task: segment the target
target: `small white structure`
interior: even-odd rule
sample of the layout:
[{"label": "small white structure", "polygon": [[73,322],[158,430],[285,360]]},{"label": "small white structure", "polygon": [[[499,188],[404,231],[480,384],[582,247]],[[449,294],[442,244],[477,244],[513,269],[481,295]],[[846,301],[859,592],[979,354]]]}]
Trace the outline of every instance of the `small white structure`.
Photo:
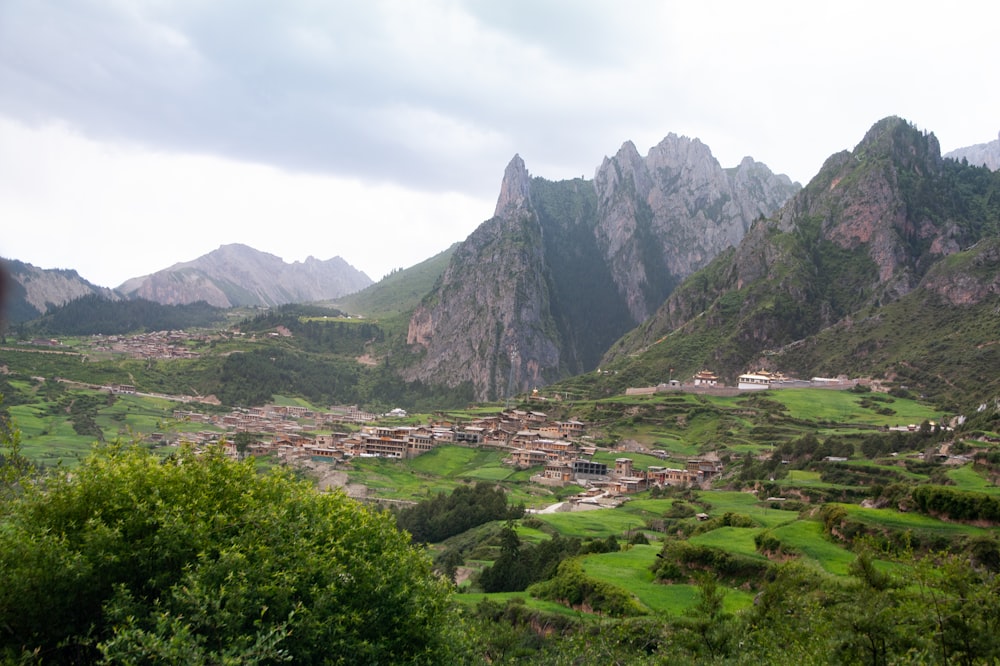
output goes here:
[{"label": "small white structure", "polygon": [[748,373],[739,376],[738,381],[738,389],[743,390],[764,390],[770,387],[771,375],[752,373]]}]

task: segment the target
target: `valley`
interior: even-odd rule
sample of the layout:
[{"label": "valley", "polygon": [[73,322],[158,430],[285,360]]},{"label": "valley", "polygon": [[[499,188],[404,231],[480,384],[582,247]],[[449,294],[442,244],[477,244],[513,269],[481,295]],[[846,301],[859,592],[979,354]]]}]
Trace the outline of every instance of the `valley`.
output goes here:
[{"label": "valley", "polygon": [[[1000,181],[993,172],[942,158],[934,136],[894,116],[877,122],[854,150],[835,154],[804,189],[748,160],[736,171],[721,171],[705,147],[671,136],[643,159],[629,143],[602,164],[594,180],[547,181],[530,175],[518,156],[507,166],[495,216],[446,253],[333,301],[221,309],[199,302],[178,306],[90,293],[6,328],[0,351],[5,488],[17,508],[23,470],[72,484],[78,469],[102,483],[94,469],[171,470],[178,460],[200,473],[240,475],[246,485],[296,479],[308,498],[357,499],[346,506],[392,526],[382,536],[416,545],[433,585],[446,585],[449,606],[457,604],[465,637],[452,639],[468,663],[789,663],[953,663],[988,663],[1000,658],[1000,619],[993,601],[1000,592],[1000,363],[996,316],[1000,294]],[[677,155],[690,153],[703,180],[683,181]],[[169,506],[166,523],[186,529]]]}]

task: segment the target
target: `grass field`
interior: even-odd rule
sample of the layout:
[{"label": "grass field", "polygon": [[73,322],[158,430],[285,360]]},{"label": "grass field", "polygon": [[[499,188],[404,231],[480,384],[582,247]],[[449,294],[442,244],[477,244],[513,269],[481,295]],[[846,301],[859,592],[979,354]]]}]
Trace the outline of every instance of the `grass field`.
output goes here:
[{"label": "grass field", "polygon": [[568,616],[583,620],[594,619],[593,616],[552,601],[541,600],[533,598],[526,592],[513,592],[509,593],[462,593],[454,595],[453,598],[465,606],[475,606],[485,600],[504,604],[512,600],[518,600],[529,608],[556,614]]},{"label": "grass field", "polygon": [[[655,581],[651,568],[659,551],[659,546],[637,545],[623,551],[585,556],[582,560],[585,572],[592,577],[609,582],[629,591],[646,607],[654,612],[675,615],[682,614],[697,604],[699,595],[697,586],[682,584],[663,584]],[[726,610],[738,610],[751,605],[753,597],[750,593],[737,590],[728,590],[725,602]]]},{"label": "grass field", "polygon": [[793,552],[800,553],[805,560],[814,563],[823,570],[829,573],[842,576],[848,574],[848,567],[855,558],[854,554],[828,540],[823,533],[822,526],[819,522],[807,520],[797,520],[773,529],[772,534],[779,539],[783,547]]},{"label": "grass field", "polygon": [[508,491],[509,502],[513,504],[523,503],[530,508],[539,508],[556,502],[559,498],[552,489],[527,482],[530,475],[541,470],[519,470],[501,463],[503,454],[497,450],[445,445],[437,447],[422,455],[409,460],[398,460],[379,458],[362,458],[353,460],[346,470],[351,483],[363,483],[374,496],[392,499],[418,501],[442,492],[447,494],[459,485],[478,482],[501,483]]},{"label": "grass field", "polygon": [[865,524],[884,527],[900,532],[911,531],[951,538],[959,536],[981,536],[997,533],[993,530],[959,523],[941,521],[933,517],[915,513],[904,513],[889,509],[873,509],[850,504],[837,504],[848,512],[849,516]]},{"label": "grass field", "polygon": [[981,492],[994,495],[1000,495],[1000,488],[974,469],[972,465],[968,464],[963,466],[952,469],[947,472],[947,477],[955,483],[956,487],[963,490]]},{"label": "grass field", "polygon": [[[937,410],[913,400],[892,398],[883,394],[860,394],[849,391],[842,391],[822,389],[783,389],[768,391],[768,397],[783,404],[791,417],[820,423],[827,422],[842,424],[856,424],[892,426],[896,425],[919,424],[925,420],[940,422],[946,416]],[[874,410],[861,407],[859,403],[863,398],[874,396],[878,400],[891,400],[891,402],[876,402],[880,406],[893,410],[896,414],[888,415],[879,414]]]},{"label": "grass field", "polygon": [[535,514],[534,516],[551,527],[562,536],[584,538],[605,538],[612,535],[620,537],[630,531],[634,531],[643,527],[644,521],[637,517],[619,509],[596,509],[590,510],[542,514]]},{"label": "grass field", "polygon": [[698,493],[699,498],[710,505],[708,512],[710,516],[720,516],[727,512],[739,513],[748,515],[756,522],[763,527],[775,527],[798,519],[798,512],[771,508],[765,503],[759,502],[755,495],[749,493],[720,491],[703,491]]},{"label": "grass field", "polygon": [[603,462],[607,464],[610,470],[614,470],[615,460],[619,458],[630,458],[633,462],[634,469],[641,470],[647,469],[651,466],[669,467],[685,464],[677,460],[671,461],[662,459],[655,456],[641,453],[630,452],[604,451],[599,451],[591,458],[596,462]]},{"label": "grass field", "polygon": [[758,553],[753,539],[761,530],[756,528],[721,527],[710,531],[693,536],[689,539],[690,543],[718,548],[725,551],[742,555],[761,560],[766,560],[764,556]]}]

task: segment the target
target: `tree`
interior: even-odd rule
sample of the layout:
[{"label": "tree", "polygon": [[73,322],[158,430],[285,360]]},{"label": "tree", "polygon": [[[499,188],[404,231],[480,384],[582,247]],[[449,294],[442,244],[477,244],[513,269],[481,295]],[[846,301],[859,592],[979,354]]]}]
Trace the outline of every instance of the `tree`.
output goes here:
[{"label": "tree", "polygon": [[34,472],[34,467],[31,463],[23,454],[21,448],[21,434],[6,415],[0,413],[0,502],[16,496],[20,492],[22,485]]},{"label": "tree", "polygon": [[485,592],[503,592],[524,590],[530,582],[529,572],[521,556],[521,542],[513,522],[509,520],[501,532],[501,538],[500,555],[492,566],[483,570],[480,575],[479,584]]},{"label": "tree", "polygon": [[234,444],[238,454],[239,459],[245,458],[250,446],[256,442],[258,438],[255,434],[245,431],[239,431],[234,436]]},{"label": "tree", "polygon": [[22,496],[7,501],[0,524],[0,661],[32,657],[50,663],[111,662],[232,663],[404,663],[445,661],[452,644],[447,634],[456,630],[447,582],[432,574],[429,558],[396,529],[390,514],[374,512],[338,493],[325,494],[281,471],[258,475],[251,462],[231,462],[217,446],[201,456],[188,448],[163,461],[133,446],[102,445],[80,467],[29,486]]},{"label": "tree", "polygon": [[708,572],[697,575],[698,591],[699,591],[697,604],[687,613],[686,622],[681,623],[682,627],[686,625],[690,632],[688,639],[692,654],[705,655],[712,660],[728,653],[733,634],[730,616],[724,612],[725,588],[720,585],[716,576]]}]

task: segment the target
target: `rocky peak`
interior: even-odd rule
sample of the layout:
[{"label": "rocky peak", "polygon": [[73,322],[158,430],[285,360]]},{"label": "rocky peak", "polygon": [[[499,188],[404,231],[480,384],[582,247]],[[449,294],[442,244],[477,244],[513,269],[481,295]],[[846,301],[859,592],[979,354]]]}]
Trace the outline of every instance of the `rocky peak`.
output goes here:
[{"label": "rocky peak", "polygon": [[411,316],[407,340],[420,359],[405,371],[406,379],[457,385],[468,384],[478,399],[494,399],[509,390],[528,390],[569,373],[592,369],[608,346],[660,305],[680,279],[703,266],[719,252],[738,243],[755,217],[772,213],[799,188],[786,177],[773,176],[766,166],[746,161],[740,169],[724,170],[701,141],[670,134],[643,158],[631,141],[624,142],[614,156],[603,160],[590,185],[578,180],[553,182],[531,177],[517,154],[505,169],[494,217],[484,222],[455,252],[439,284]]},{"label": "rocky peak", "polygon": [[499,217],[509,215],[514,211],[522,209],[530,204],[530,190],[531,178],[521,157],[516,153],[505,169],[494,216]]},{"label": "rocky peak", "polygon": [[671,180],[681,177],[686,177],[696,182],[712,181],[721,168],[710,149],[697,138],[693,139],[671,133],[658,144],[650,149],[646,161],[647,168],[662,180]]},{"label": "rocky peak", "polygon": [[702,267],[722,250],[738,243],[755,218],[771,214],[800,188],[786,176],[776,176],[764,165],[746,160],[737,168],[725,171],[702,141],[670,133],[642,159],[631,142],[626,142],[613,158],[606,158],[594,177],[600,210],[596,235],[611,267],[611,271],[636,323],[648,317],[682,278]]},{"label": "rocky peak", "polygon": [[923,176],[940,173],[942,159],[939,142],[933,133],[922,132],[902,118],[892,116],[881,120],[874,124],[854,150],[854,157],[860,161],[868,159],[889,158],[899,169],[913,169]]},{"label": "rocky peak", "polygon": [[108,288],[96,286],[81,277],[75,270],[65,269],[44,269],[16,260],[0,260],[0,269],[5,265],[11,279],[10,292],[8,296],[6,318],[13,322],[29,320],[46,313],[55,306],[62,306],[72,300],[95,294],[108,299],[117,299],[118,295]]},{"label": "rocky peak", "polygon": [[595,173],[594,184],[599,196],[602,201],[607,201],[613,193],[627,187],[642,193],[648,192],[650,185],[647,170],[643,159],[632,141],[625,141],[613,158],[605,157]]},{"label": "rocky peak", "polygon": [[818,220],[819,240],[831,241],[846,251],[865,251],[876,267],[878,298],[888,303],[915,288],[921,274],[933,257],[953,252],[970,239],[962,239],[960,230],[944,216],[930,211],[947,203],[927,194],[940,186],[945,167],[938,141],[932,133],[923,132],[899,117],[889,117],[876,122],[852,152],[842,152],[830,157],[819,173],[800,194],[780,212],[774,224],[782,231],[794,230],[805,220]]}]

